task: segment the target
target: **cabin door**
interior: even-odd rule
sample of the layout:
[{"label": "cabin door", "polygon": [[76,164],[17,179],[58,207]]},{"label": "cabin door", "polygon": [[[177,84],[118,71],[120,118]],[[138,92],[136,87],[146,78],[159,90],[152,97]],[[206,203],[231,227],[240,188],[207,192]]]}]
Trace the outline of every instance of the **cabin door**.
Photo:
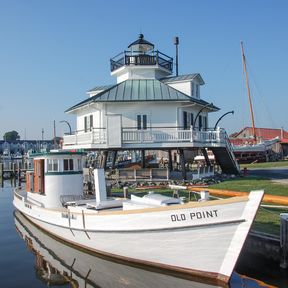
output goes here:
[{"label": "cabin door", "polygon": [[122,137],[121,133],[122,127],[122,119],[121,115],[110,115],[108,116],[107,117],[107,141],[108,147],[117,147],[117,148],[121,147],[122,141]]},{"label": "cabin door", "polygon": [[45,193],[44,188],[44,159],[39,159],[41,160],[34,160],[34,192],[43,194]]}]

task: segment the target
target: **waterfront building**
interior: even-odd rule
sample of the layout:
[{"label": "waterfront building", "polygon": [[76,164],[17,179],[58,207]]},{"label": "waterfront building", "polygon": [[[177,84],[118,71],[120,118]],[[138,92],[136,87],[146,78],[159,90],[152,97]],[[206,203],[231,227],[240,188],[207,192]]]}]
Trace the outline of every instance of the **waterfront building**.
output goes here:
[{"label": "waterfront building", "polygon": [[[185,170],[185,152],[197,151],[201,150],[205,154],[207,148],[213,148],[216,154],[224,153],[228,159],[229,165],[221,168],[227,169],[234,173],[238,171],[237,165],[229,148],[225,131],[221,129],[209,129],[209,113],[220,110],[217,106],[202,99],[200,89],[205,84],[200,73],[194,73],[182,75],[173,75],[173,58],[155,49],[154,44],[147,41],[141,33],[139,38],[128,46],[127,50],[110,59],[111,76],[116,77],[116,84],[105,86],[98,86],[88,91],[89,97],[66,110],[66,113],[76,115],[77,127],[75,133],[63,137],[63,149],[101,150],[106,156],[109,151],[141,150],[142,165],[144,168],[145,150],[157,150],[166,151],[169,159],[169,169],[172,169],[172,158],[179,159],[182,171]],[[172,157],[172,151],[176,151],[179,157]]]}]

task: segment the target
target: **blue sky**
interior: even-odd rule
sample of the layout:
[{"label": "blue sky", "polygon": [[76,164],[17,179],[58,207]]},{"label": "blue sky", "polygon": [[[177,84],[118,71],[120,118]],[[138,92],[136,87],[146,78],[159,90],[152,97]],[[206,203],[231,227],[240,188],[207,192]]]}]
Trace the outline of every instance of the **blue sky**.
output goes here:
[{"label": "blue sky", "polygon": [[222,110],[210,116],[210,126],[214,126],[218,118],[227,111],[235,110],[234,116],[229,115],[220,122],[231,133],[251,124],[241,58],[240,41],[244,41],[254,105],[256,127],[288,128],[287,114],[288,102],[287,98],[288,36],[288,0],[269,0],[209,0],[147,1],[45,0],[0,0],[0,133],[1,140],[6,131],[17,130],[23,140],[26,132],[26,139],[41,139],[41,131],[44,127],[44,137],[50,140],[53,136],[53,121],[56,121],[57,136],[69,131],[67,125],[58,121],[65,120],[70,122],[74,131],[76,119],[64,113],[66,109],[83,100],[87,97],[86,91],[98,85],[114,84],[117,80],[110,76],[109,59],[125,49],[141,33],[162,52],[174,57],[175,49],[172,40],[174,36],[180,37],[179,56],[179,74],[200,73],[206,84],[202,87],[201,97],[208,102],[212,102]]}]

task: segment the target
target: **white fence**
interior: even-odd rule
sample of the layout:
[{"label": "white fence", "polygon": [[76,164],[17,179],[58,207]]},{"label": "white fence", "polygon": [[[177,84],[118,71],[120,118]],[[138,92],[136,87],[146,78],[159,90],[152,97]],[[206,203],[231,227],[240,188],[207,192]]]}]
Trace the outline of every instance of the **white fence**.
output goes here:
[{"label": "white fence", "polygon": [[[118,169],[116,175],[112,178],[116,178],[116,180],[135,181],[154,181],[175,180],[182,180],[182,171],[173,171],[170,173],[168,169],[153,168],[149,169],[145,169]],[[214,175],[215,171],[213,166],[208,167],[200,167],[196,170],[192,171],[186,171],[186,176],[188,180],[195,180],[207,177],[210,177]]]},{"label": "white fence", "polygon": [[92,131],[86,132],[80,131],[82,132],[75,132],[75,134],[71,135],[65,135],[63,138],[63,145],[72,145],[91,144],[105,144],[107,140],[106,130],[104,129],[93,129]]}]

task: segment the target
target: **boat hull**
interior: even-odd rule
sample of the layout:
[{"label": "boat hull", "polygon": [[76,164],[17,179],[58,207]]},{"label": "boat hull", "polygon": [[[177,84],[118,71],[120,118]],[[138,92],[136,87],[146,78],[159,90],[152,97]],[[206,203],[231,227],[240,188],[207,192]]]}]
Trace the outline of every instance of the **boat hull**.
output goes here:
[{"label": "boat hull", "polygon": [[129,211],[94,213],[86,213],[72,208],[67,210],[47,209],[28,205],[22,197],[14,197],[14,206],[38,226],[61,239],[79,247],[114,258],[149,267],[156,267],[174,273],[190,275],[208,280],[218,281],[227,283],[233,270],[264,193],[260,191],[250,193],[249,197],[236,197],[231,200],[210,201],[206,203],[201,203],[182,205],[178,205],[174,207],[145,209]]}]

